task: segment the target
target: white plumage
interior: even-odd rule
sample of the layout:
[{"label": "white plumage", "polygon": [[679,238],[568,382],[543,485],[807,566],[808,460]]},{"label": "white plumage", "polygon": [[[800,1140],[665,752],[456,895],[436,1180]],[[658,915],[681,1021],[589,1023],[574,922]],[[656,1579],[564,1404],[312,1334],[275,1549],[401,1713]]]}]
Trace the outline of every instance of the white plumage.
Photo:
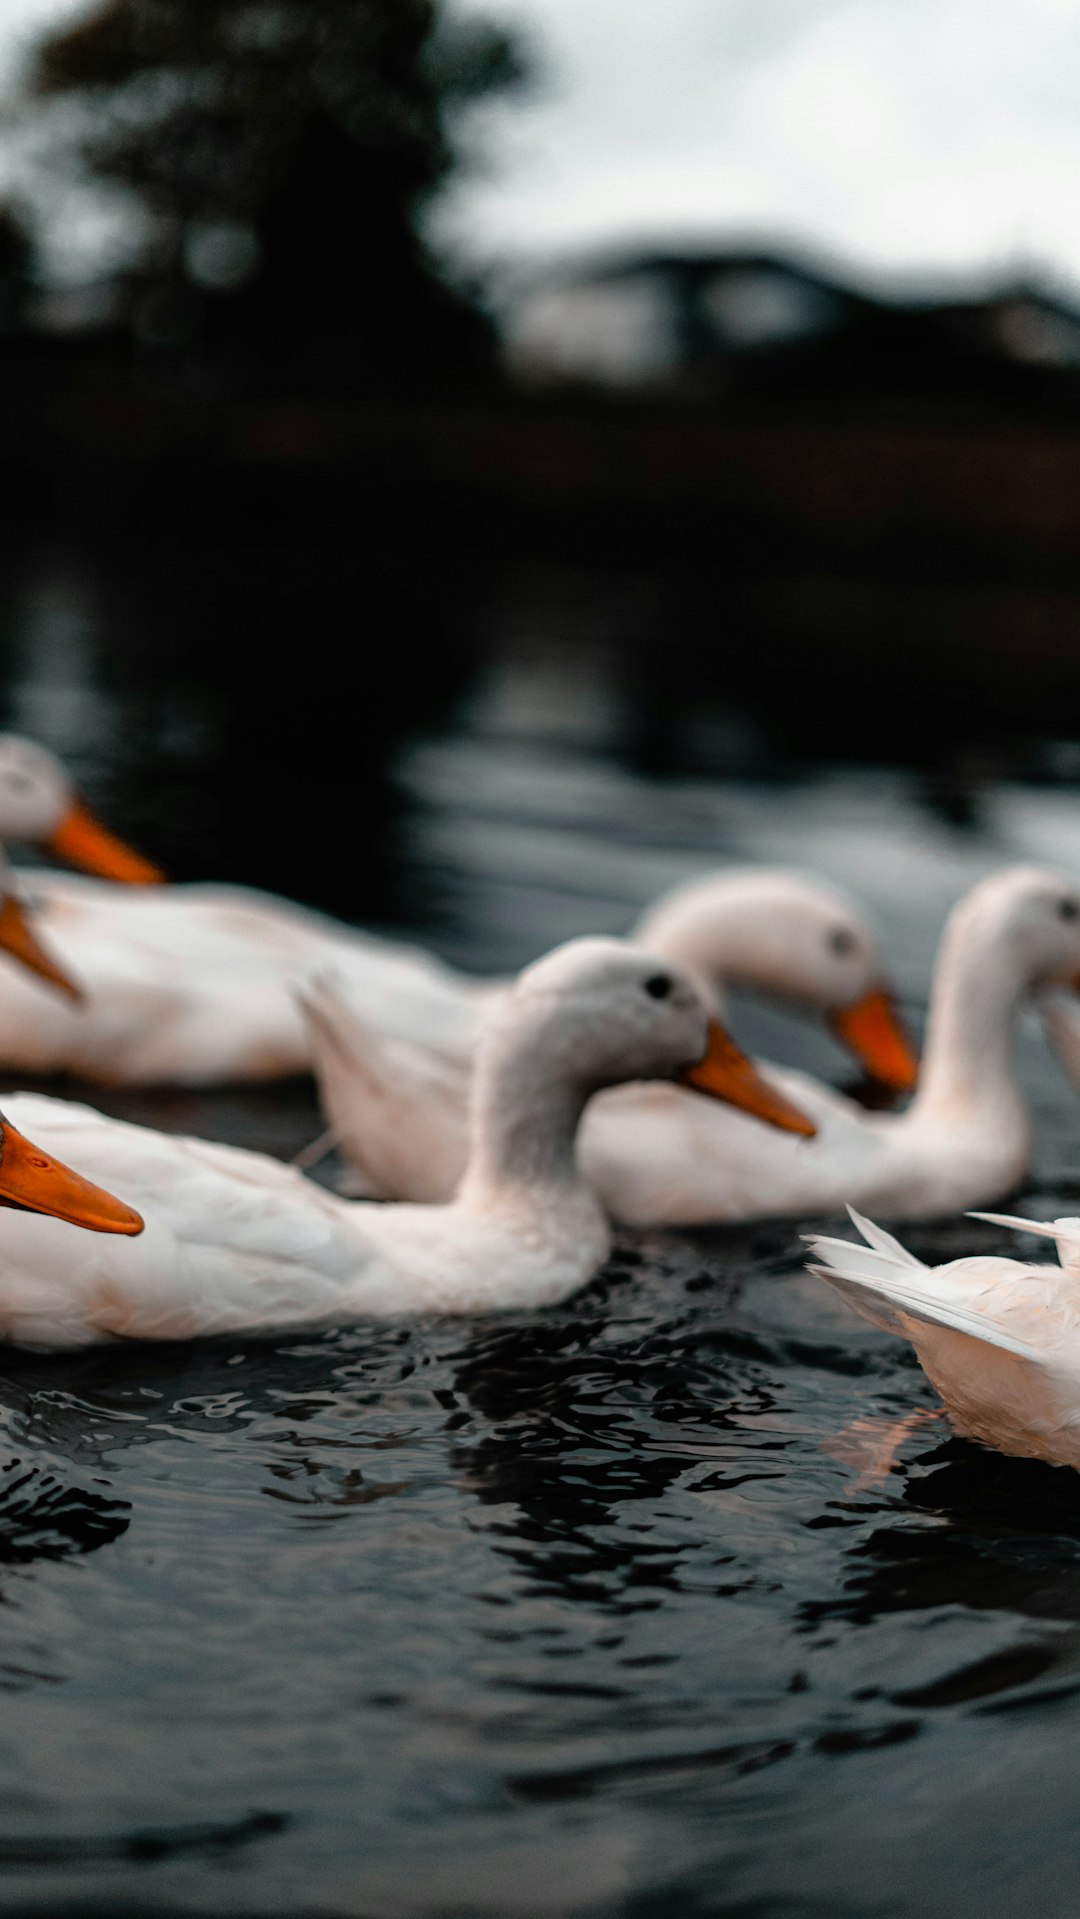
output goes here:
[{"label": "white plumage", "polygon": [[[909,1340],[958,1433],[1012,1454],[1080,1468],[1080,1301],[1076,1286],[1080,1220],[1066,1219],[1047,1224],[1010,1218],[1000,1220],[1021,1230],[1054,1237],[1072,1267],[1028,1264],[989,1255],[961,1258],[939,1266],[927,1267],[891,1236],[849,1207],[849,1212],[866,1245],[821,1235],[807,1235],[814,1257],[810,1270],[828,1282],[861,1316],[885,1330]],[[1002,1216],[975,1214],[996,1221]]]},{"label": "white plumage", "polygon": [[[935,969],[923,1070],[915,1097],[905,1113],[871,1112],[806,1075],[768,1066],[769,1077],[814,1121],[818,1135],[810,1143],[762,1129],[737,1112],[672,1086],[619,1085],[593,1102],[581,1130],[582,1167],[613,1218],[634,1225],[685,1225],[768,1216],[801,1217],[839,1211],[847,1201],[901,1218],[938,1216],[996,1198],[1023,1177],[1030,1155],[1032,1121],[1013,1057],[1018,1013],[1026,998],[1053,984],[1074,986],[1080,975],[1080,901],[1072,884],[1048,869],[1014,866],[978,884],[954,909],[943,936]],[[389,1046],[357,1019],[346,981],[320,979],[306,992],[317,1071],[326,1111],[356,1172],[372,1191],[400,1197],[436,1199],[451,1191],[465,1158],[466,1079],[462,1068],[399,1040]]]},{"label": "white plumage", "polygon": [[[87,994],[81,1009],[65,1008],[0,958],[0,1061],[10,1070],[43,1073],[69,1071],[103,1083],[177,1083],[195,1085],[271,1079],[311,1069],[311,1039],[294,997],[300,981],[332,968],[366,1023],[380,1038],[428,1046],[463,1064],[470,1062],[488,1015],[508,985],[463,974],[414,947],[375,937],[265,892],[215,885],[121,888],[50,872],[28,871],[22,877],[47,942]],[[682,967],[715,999],[725,982],[780,994],[839,1021],[881,983],[882,963],[876,941],[858,911],[835,889],[794,875],[749,869],[709,876],[677,890],[645,917],[634,936],[650,950]]]},{"label": "white plumage", "polygon": [[[338,1324],[370,1316],[538,1307],[561,1300],[587,1279],[607,1255],[610,1228],[576,1167],[575,1137],[581,1112],[594,1090],[625,1074],[670,1076],[699,1062],[707,1048],[708,1016],[691,981],[638,948],[610,940],[574,941],[528,969],[504,998],[485,1036],[475,1080],[473,1140],[467,1177],[455,1202],[443,1207],[364,1205],[344,1201],[262,1155],[124,1124],[79,1105],[23,1094],[6,1101],[6,1115],[38,1144],[139,1210],[146,1228],[137,1238],[108,1238],[32,1214],[0,1212],[0,1337],[33,1348],[71,1348],[111,1338],[163,1339]],[[768,1099],[738,1055],[742,1096]],[[781,1104],[780,1120],[799,1123]]]}]

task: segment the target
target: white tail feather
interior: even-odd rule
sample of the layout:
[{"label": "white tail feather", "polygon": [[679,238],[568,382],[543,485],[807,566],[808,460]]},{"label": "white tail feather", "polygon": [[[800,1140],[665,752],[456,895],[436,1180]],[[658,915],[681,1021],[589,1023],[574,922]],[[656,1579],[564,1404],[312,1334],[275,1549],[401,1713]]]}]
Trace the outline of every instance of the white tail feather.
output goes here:
[{"label": "white tail feather", "polygon": [[[939,1269],[928,1268],[898,1245],[895,1254],[830,1238],[810,1237],[810,1245],[825,1262],[809,1269],[834,1287],[864,1316],[888,1330],[904,1333],[903,1319],[916,1319],[926,1324],[955,1331],[1040,1364],[1045,1356],[1011,1335],[978,1308],[935,1290],[940,1284]],[[867,1226],[875,1237],[887,1242],[890,1237],[852,1213],[852,1218],[868,1238]]]},{"label": "white tail feather", "polygon": [[325,1054],[332,1056],[343,1053],[361,1069],[366,1063],[368,1034],[356,1012],[348,1002],[340,976],[332,969],[326,969],[293,986],[294,995],[309,1024],[313,1040],[321,1040]]},{"label": "white tail feather", "polygon": [[324,1114],[336,1131],[341,1152],[360,1179],[362,1195],[429,1202],[447,1199],[457,1185],[465,1155],[466,1068],[427,1048],[369,1027],[354,1006],[339,976],[323,973],[307,981],[297,996],[308,1020],[313,1066]]},{"label": "white tail feather", "polygon": [[1080,1271],[1080,1218],[1066,1217],[1049,1222],[1035,1221],[1024,1218],[993,1213],[973,1212],[968,1216],[1007,1227],[1012,1230],[1049,1238],[1055,1241],[1060,1265],[1074,1276]]},{"label": "white tail feather", "polygon": [[884,1254],[888,1254],[905,1265],[918,1269],[923,1269],[923,1263],[900,1243],[895,1237],[860,1214],[849,1203],[847,1210],[850,1218],[869,1245]]},{"label": "white tail feather", "polygon": [[1048,1222],[1032,1220],[1027,1218],[972,1210],[967,1216],[1022,1232],[1054,1239],[1055,1241],[1080,1239],[1080,1218],[1061,1218]]},{"label": "white tail feather", "polygon": [[834,1268],[812,1263],[807,1267],[811,1273],[827,1282],[845,1301],[854,1312],[880,1329],[902,1337],[907,1337],[907,1329],[897,1310],[892,1306],[886,1294],[875,1289],[872,1283],[847,1279]]},{"label": "white tail feather", "polygon": [[879,1280],[889,1282],[898,1272],[910,1272],[911,1268],[903,1265],[892,1256],[872,1248],[824,1235],[805,1235],[806,1240],[813,1254],[847,1275],[857,1274],[871,1284]]}]

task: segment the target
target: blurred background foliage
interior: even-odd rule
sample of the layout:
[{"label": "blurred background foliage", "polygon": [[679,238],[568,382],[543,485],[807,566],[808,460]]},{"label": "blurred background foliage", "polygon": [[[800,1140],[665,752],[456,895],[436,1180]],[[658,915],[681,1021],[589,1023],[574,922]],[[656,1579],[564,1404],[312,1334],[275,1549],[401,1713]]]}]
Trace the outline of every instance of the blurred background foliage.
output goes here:
[{"label": "blurred background foliage", "polygon": [[433,0],[110,0],[41,44],[30,80],[33,100],[71,102],[71,114],[52,118],[52,162],[124,191],[138,244],[123,287],[122,320],[140,341],[200,355],[231,379],[298,378],[335,389],[405,378],[414,386],[491,371],[493,335],[477,305],[439,273],[419,232],[423,211],[455,166],[454,115],[475,99],[522,87],[527,69],[518,45],[486,21],[447,22]]}]

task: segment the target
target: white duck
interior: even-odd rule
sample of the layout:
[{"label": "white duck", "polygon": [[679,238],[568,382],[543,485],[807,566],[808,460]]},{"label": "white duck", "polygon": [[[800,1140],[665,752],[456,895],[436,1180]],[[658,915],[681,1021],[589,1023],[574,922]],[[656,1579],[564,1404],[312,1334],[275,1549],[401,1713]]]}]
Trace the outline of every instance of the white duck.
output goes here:
[{"label": "white duck", "polygon": [[[635,935],[644,945],[688,971],[716,1011],[723,1012],[728,988],[750,989],[824,1018],[834,1033],[886,1087],[909,1091],[918,1069],[886,985],[878,942],[856,907],[823,881],[777,870],[735,869],[689,881],[654,905]],[[315,973],[296,995],[308,1018],[310,1052],[330,1130],[352,1167],[361,1190],[369,1195],[429,1201],[451,1194],[465,1166],[469,1057],[380,1030],[367,1011],[346,968]]]},{"label": "white duck", "polygon": [[[87,1003],[77,1014],[58,1007],[0,965],[0,1061],[9,1069],[36,1072],[70,1071],[101,1082],[206,1084],[271,1078],[311,1070],[311,1041],[294,994],[298,982],[331,965],[346,983],[349,999],[379,1034],[435,1047],[450,1059],[469,1061],[486,1018],[507,985],[451,969],[418,949],[369,935],[273,896],[235,887],[185,885],[123,891],[63,875],[34,873],[27,876],[40,925],[68,970],[86,985]],[[882,966],[875,940],[856,909],[833,889],[797,876],[750,871],[716,875],[681,889],[644,918],[634,936],[715,991],[722,980],[783,994],[829,1014],[838,1033],[872,1069],[894,1084],[909,1085],[915,1069],[881,987]]]},{"label": "white duck", "polygon": [[1007,1453],[1080,1469],[1080,1218],[1066,1218],[1044,1223],[985,1212],[971,1216],[1056,1240],[1060,1265],[1030,1264],[989,1254],[960,1258],[939,1266],[927,1266],[887,1233],[848,1208],[865,1245],[823,1236],[807,1236],[816,1260],[809,1269],[832,1285],[864,1319],[909,1340],[958,1433]]},{"label": "white duck", "polygon": [[472,1145],[467,1173],[454,1203],[444,1207],[366,1205],[344,1201],[264,1156],[116,1122],[84,1107],[33,1095],[12,1097],[5,1108],[11,1121],[28,1125],[48,1152],[61,1149],[90,1175],[116,1186],[145,1218],[145,1232],[128,1240],[90,1240],[61,1222],[13,1215],[1,1228],[0,1338],[38,1349],[78,1347],[107,1339],[179,1339],[205,1334],[269,1331],[423,1312],[458,1313],[537,1307],[559,1301],[587,1280],[608,1254],[609,1224],[576,1166],[575,1137],[582,1110],[596,1089],[626,1077],[688,1075],[697,1086],[804,1135],[811,1129],[800,1114],[762,1080],[707,1013],[690,979],[637,947],[609,939],[571,942],[528,969],[507,993],[483,1041],[475,1077]]},{"label": "white duck", "polygon": [[[768,1073],[813,1120],[818,1134],[808,1147],[751,1126],[738,1114],[670,1086],[613,1088],[592,1103],[581,1130],[582,1168],[611,1216],[627,1224],[681,1226],[768,1216],[800,1216],[837,1212],[847,1200],[900,1217],[930,1217],[993,1199],[1017,1184],[1029,1161],[1032,1122],[1012,1057],[1020,1003],[1042,987],[1080,982],[1080,893],[1053,871],[1024,867],[1005,870],[978,884],[954,909],[943,936],[935,969],[923,1071],[915,1098],[903,1114],[868,1111],[806,1075],[768,1066]],[[347,1155],[367,1188],[401,1197],[438,1198],[451,1189],[463,1163],[464,1109],[461,1092],[446,1064],[401,1045],[389,1047],[358,1031],[333,983],[316,981],[306,994],[326,1108]]]}]

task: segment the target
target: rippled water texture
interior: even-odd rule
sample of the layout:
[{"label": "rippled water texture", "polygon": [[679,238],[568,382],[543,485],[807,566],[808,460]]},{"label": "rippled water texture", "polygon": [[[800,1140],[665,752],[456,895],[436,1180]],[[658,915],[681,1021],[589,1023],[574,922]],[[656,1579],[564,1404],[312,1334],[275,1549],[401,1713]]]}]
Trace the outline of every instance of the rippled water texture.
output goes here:
[{"label": "rippled water texture", "polygon": [[[851,1915],[1074,1915],[1080,1902],[1075,1805],[1080,1745],[1080,1481],[951,1440],[905,1347],[863,1326],[802,1272],[796,1232],[767,1226],[707,1235],[626,1238],[605,1275],[566,1307],[521,1320],[440,1321],[273,1342],[109,1352],[51,1362],[8,1355],[0,1395],[0,1911],[30,1915],[512,1915]],[[1013,857],[1054,857],[1080,870],[1080,805],[1070,788],[998,783],[950,824],[911,773],[786,764],[782,778],[649,775],[626,741],[625,694],[601,642],[486,648],[415,727],[387,718],[372,767],[315,766],[278,708],[251,739],[191,670],[169,702],[117,662],[138,618],[51,563],[14,601],[6,715],[73,751],[88,785],[190,866],[222,860],[221,823],[247,807],[230,741],[247,776],[271,775],[281,844],[251,843],[263,878],[309,872],[308,897],[408,920],[455,957],[500,968],[575,930],[623,927],[662,885],[713,860],[804,863],[850,884],[877,914],[915,1018],[944,908],[976,874]],[[316,1130],[310,1094],[295,1089],[215,1097],[110,1095],[111,1109],[291,1153]],[[1080,1173],[1075,1102],[1033,1033],[1023,1036],[1023,1066],[1038,1107],[1040,1195],[1074,1207]],[[745,1004],[736,1023],[749,1043],[835,1075],[845,1067],[825,1036]],[[713,714],[713,765],[747,760],[745,736]],[[965,1237],[953,1227],[910,1234],[919,1250],[946,1253]],[[354,777],[369,797],[353,816],[329,816]],[[299,844],[285,837],[285,800],[308,825]]]}]

